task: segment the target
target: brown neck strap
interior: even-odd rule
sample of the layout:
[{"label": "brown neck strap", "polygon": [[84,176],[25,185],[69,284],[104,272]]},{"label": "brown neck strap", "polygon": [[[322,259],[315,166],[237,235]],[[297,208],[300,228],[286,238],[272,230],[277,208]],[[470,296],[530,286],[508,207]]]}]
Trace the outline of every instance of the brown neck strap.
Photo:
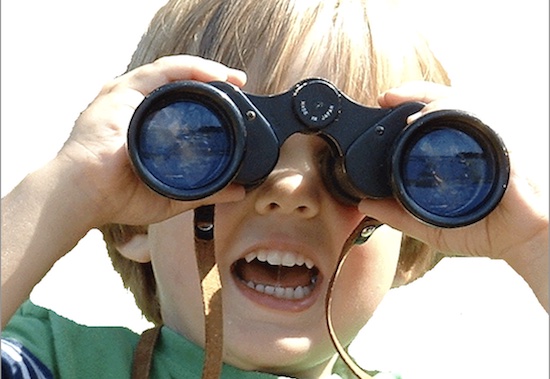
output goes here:
[{"label": "brown neck strap", "polygon": [[[215,260],[214,231],[214,205],[195,208],[194,223],[196,260],[198,268],[200,279],[203,302],[203,309],[205,317],[205,355],[202,379],[216,379],[220,377],[223,360],[223,311],[222,306],[221,283],[218,267]],[[143,332],[134,353],[131,379],[149,379],[152,366],[154,348],[160,333],[161,325]]]},{"label": "brown neck strap", "polygon": [[[205,319],[205,356],[202,379],[216,379],[220,377],[223,361],[223,317],[221,283],[219,271],[215,259],[214,230],[214,205],[199,208],[195,210],[194,224],[195,230],[195,246],[196,258],[200,277]],[[349,355],[338,339],[333,326],[331,312],[333,287],[348,253],[360,234],[364,240],[381,224],[377,221],[366,217],[349,236],[341,252],[336,270],[330,280],[326,298],[326,320],[330,336],[337,351],[344,362],[358,378],[367,379],[372,378],[358,366]],[[132,372],[132,379],[149,379],[153,358],[154,348],[160,333],[161,325],[143,332],[134,353]]]},{"label": "brown neck strap", "polygon": [[343,266],[346,258],[358,237],[360,235],[364,242],[369,238],[376,229],[382,224],[378,221],[368,217],[365,217],[347,239],[342,249],[337,266],[330,280],[325,300],[325,312],[327,325],[330,337],[338,353],[343,361],[358,379],[371,379],[372,377],[357,365],[342,345],[337,336],[332,321],[332,295],[337,277],[338,277]]},{"label": "brown neck strap", "polygon": [[220,275],[215,256],[214,233],[214,205],[197,208],[195,211],[195,245],[196,259],[200,276],[205,322],[205,356],[202,379],[215,379],[220,377],[223,360],[223,320],[222,297],[222,289]]}]

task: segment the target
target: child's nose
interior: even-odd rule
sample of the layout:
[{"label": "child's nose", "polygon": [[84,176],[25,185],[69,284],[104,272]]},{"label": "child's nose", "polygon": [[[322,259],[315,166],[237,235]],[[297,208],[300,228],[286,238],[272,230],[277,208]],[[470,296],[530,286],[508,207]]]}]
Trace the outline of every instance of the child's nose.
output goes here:
[{"label": "child's nose", "polygon": [[319,213],[324,188],[320,173],[318,161],[316,154],[318,144],[323,142],[318,137],[301,135],[297,134],[290,137],[282,146],[278,163],[266,180],[258,189],[255,205],[256,211],[261,214],[268,214],[272,212],[289,215],[294,214],[304,218],[313,218]]}]

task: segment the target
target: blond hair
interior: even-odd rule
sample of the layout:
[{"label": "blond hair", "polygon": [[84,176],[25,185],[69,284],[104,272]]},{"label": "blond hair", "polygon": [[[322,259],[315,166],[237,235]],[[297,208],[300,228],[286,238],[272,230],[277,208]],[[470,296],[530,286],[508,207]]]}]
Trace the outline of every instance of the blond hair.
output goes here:
[{"label": "blond hair", "polygon": [[[319,76],[327,78],[351,98],[366,105],[376,106],[377,94],[407,81],[423,80],[450,85],[447,74],[430,49],[426,41],[407,21],[408,17],[402,13],[396,1],[362,0],[171,0],[157,12],[139,43],[128,67],[130,70],[166,55],[191,54],[214,60],[247,72],[249,80],[246,90],[260,94],[271,94],[284,91],[295,82],[306,77]],[[126,259],[118,252],[117,247],[131,239],[136,233],[147,233],[147,226],[106,225],[101,228],[115,269],[120,273],[125,285],[133,292],[138,306],[149,320],[157,324],[162,323],[153,272],[150,263],[139,263]],[[394,286],[407,283],[422,275],[436,263],[436,254],[424,244],[404,235]]]}]

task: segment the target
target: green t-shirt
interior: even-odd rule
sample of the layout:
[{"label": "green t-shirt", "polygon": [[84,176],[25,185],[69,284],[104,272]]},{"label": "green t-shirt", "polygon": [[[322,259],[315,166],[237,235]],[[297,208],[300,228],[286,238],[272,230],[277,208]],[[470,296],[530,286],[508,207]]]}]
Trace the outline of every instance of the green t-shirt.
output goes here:
[{"label": "green t-shirt", "polygon": [[[139,339],[139,335],[128,329],[120,327],[90,327],[81,325],[60,316],[54,312],[37,306],[27,301],[12,318],[2,333],[2,337],[17,340],[50,369],[55,378],[111,378],[115,379],[130,378],[133,354]],[[202,377],[204,350],[167,327],[163,327],[155,349],[152,369],[151,378],[170,378],[193,379]],[[278,377],[268,374],[241,370],[224,363],[222,374],[223,379],[265,379]],[[376,375],[380,378],[392,378],[399,379],[399,376]]]}]

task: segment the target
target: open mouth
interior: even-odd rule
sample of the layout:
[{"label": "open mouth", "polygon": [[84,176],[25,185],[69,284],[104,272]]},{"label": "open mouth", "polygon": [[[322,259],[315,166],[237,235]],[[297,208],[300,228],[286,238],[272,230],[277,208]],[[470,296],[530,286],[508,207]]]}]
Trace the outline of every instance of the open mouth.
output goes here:
[{"label": "open mouth", "polygon": [[235,262],[232,266],[232,273],[240,282],[250,289],[261,295],[266,295],[274,298],[288,300],[302,300],[310,296],[318,283],[319,271],[314,265],[311,260],[293,252],[273,250],[260,250],[248,254],[243,258]]}]

